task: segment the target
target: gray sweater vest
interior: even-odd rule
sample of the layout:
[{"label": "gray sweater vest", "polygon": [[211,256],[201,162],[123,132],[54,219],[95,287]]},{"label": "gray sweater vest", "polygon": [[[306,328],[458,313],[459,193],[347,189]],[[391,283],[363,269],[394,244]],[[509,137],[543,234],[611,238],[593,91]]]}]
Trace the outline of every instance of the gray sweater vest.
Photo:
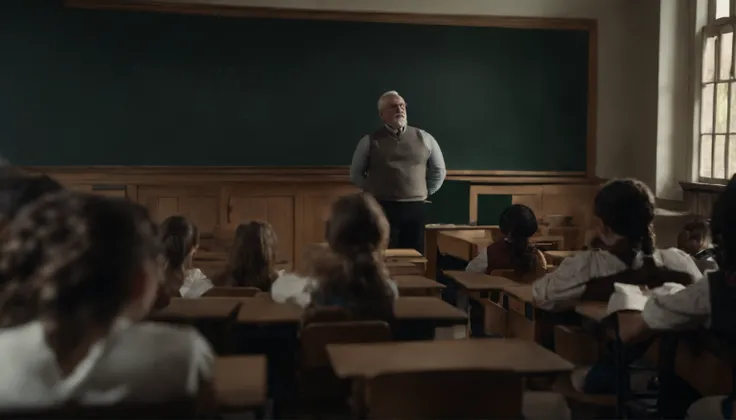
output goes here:
[{"label": "gray sweater vest", "polygon": [[427,198],[428,193],[426,179],[428,161],[430,152],[424,141],[421,131],[415,127],[407,126],[405,130],[398,136],[392,133],[384,126],[370,135],[370,149],[365,189],[379,200],[392,201],[421,201]]}]

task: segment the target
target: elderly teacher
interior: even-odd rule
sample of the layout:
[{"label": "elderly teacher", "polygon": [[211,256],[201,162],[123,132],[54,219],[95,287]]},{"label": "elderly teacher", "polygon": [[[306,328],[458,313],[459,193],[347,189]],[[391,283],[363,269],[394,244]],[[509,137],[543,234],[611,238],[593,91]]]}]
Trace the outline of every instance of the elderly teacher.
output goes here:
[{"label": "elderly teacher", "polygon": [[440,148],[433,136],[421,129],[407,125],[406,101],[395,91],[389,91],[380,96],[378,103],[379,114],[384,124],[372,133],[363,137],[359,142],[353,156],[350,172],[351,180],[360,188],[374,196],[382,206],[390,225],[390,248],[413,248],[424,254],[424,203],[428,196],[437,192],[443,183],[446,173],[445,162]]}]

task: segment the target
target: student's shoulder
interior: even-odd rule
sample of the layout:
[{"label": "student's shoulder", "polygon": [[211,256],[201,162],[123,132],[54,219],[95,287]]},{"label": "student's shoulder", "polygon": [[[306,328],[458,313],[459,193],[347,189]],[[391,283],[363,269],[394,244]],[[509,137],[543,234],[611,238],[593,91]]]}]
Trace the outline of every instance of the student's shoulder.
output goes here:
[{"label": "student's shoulder", "polygon": [[656,250],[660,257],[662,262],[665,266],[673,266],[673,268],[680,267],[684,267],[688,268],[697,267],[691,255],[678,248],[670,247]]},{"label": "student's shoulder", "polygon": [[132,325],[123,332],[118,339],[133,344],[138,344],[142,345],[153,344],[163,345],[167,348],[189,349],[189,350],[200,347],[209,347],[209,345],[204,337],[193,327],[167,324],[155,322],[141,322]]}]

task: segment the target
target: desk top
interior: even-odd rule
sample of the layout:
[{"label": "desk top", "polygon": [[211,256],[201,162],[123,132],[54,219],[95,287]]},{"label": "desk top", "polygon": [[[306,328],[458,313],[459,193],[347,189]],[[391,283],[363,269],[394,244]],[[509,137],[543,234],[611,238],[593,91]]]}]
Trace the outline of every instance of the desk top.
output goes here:
[{"label": "desk top", "polygon": [[607,309],[607,303],[601,302],[582,302],[575,306],[575,312],[584,317],[595,322],[599,322],[608,316]]},{"label": "desk top", "polygon": [[421,258],[424,256],[420,252],[414,249],[386,249],[384,253],[385,258]]},{"label": "desk top", "polygon": [[396,283],[399,290],[406,289],[441,289],[445,288],[445,286],[437,282],[420,275],[397,275],[391,277]]},{"label": "desk top", "polygon": [[238,323],[253,324],[268,324],[299,323],[303,315],[303,309],[295,304],[289,303],[278,303],[272,300],[270,295],[260,295],[250,298],[246,298],[240,308],[237,318]]},{"label": "desk top", "polygon": [[517,284],[504,287],[503,290],[506,294],[513,296],[527,303],[534,303],[533,295],[532,286],[531,284]]},{"label": "desk top", "polygon": [[[467,322],[467,314],[453,306],[436,297],[401,297],[395,302],[394,312],[398,321],[431,321],[448,322],[461,324]],[[267,296],[259,296],[257,297],[240,299],[243,303],[240,308],[237,318],[238,323],[249,324],[270,324],[297,323],[301,321],[304,310],[299,306],[289,303],[277,303]]]},{"label": "desk top", "polygon": [[331,344],[327,346],[328,354],[336,375],[341,378],[370,377],[385,373],[404,372],[414,372],[456,369],[488,369],[509,370],[528,375],[567,372],[573,370],[573,365],[556,354],[531,341],[515,339],[467,339],[457,340],[347,344]]},{"label": "desk top", "polygon": [[187,299],[179,298],[172,298],[168,306],[151,314],[151,319],[155,320],[160,319],[224,319],[231,315],[238,307],[243,299],[235,298],[214,298]]},{"label": "desk top", "polygon": [[260,407],[265,405],[267,397],[267,378],[266,357],[262,355],[248,356],[217,357],[215,360],[213,385],[218,405],[227,410],[234,410]]},{"label": "desk top", "polygon": [[505,287],[516,286],[520,284],[504,277],[492,276],[486,274],[463,271],[457,271],[451,270],[449,271],[443,271],[446,275],[452,278],[464,288],[471,292],[478,291],[482,291],[501,290]]},{"label": "desk top", "polygon": [[465,312],[446,302],[436,297],[401,297],[395,301],[394,312],[396,319],[400,321],[443,321],[456,322],[460,324],[467,322],[468,317]]}]

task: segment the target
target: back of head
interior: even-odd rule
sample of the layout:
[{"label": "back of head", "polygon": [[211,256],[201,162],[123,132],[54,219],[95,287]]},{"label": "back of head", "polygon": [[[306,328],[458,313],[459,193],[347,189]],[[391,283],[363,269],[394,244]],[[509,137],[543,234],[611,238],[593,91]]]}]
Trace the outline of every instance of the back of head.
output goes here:
[{"label": "back of head", "polygon": [[710,227],[715,251],[716,259],[720,269],[730,273],[736,272],[736,174],[729,182],[725,189],[717,199],[713,206]]},{"label": "back of head", "polygon": [[184,279],[184,267],[187,260],[199,243],[199,233],[195,224],[182,216],[171,216],[163,221],[160,227],[160,240],[164,250],[166,279],[166,287],[168,294],[176,295]]},{"label": "back of head", "polygon": [[609,251],[616,255],[627,265],[631,266],[638,252],[644,253],[646,266],[654,267],[652,256],[654,251],[654,235],[653,226],[655,207],[654,197],[648,187],[640,181],[632,179],[618,179],[609,182],[601,188],[595,198],[594,205],[594,211],[597,218],[615,234],[620,236],[624,239],[608,247]]},{"label": "back of head", "polygon": [[708,221],[702,220],[694,220],[686,224],[678,236],[678,248],[694,256],[699,252],[710,247],[711,243]]},{"label": "back of head", "polygon": [[538,223],[535,214],[529,207],[519,204],[513,204],[505,209],[501,214],[499,218],[499,227],[501,231],[505,236],[511,251],[512,266],[518,272],[526,272],[534,266],[535,248],[529,242],[529,238],[537,232],[538,228]]},{"label": "back of head", "polygon": [[332,294],[342,299],[351,301],[363,317],[385,319],[393,314],[393,296],[387,282],[388,274],[380,254],[385,248],[388,242],[389,226],[381,208],[373,197],[365,193],[343,196],[333,204],[331,216],[328,226],[327,238],[329,246],[342,263],[338,270],[333,270],[321,279],[321,292],[328,295]]},{"label": "back of head", "polygon": [[45,195],[63,190],[63,186],[49,177],[44,175],[35,177],[12,173],[2,177],[0,181],[0,218],[8,221],[13,219],[20,209]]},{"label": "back of head", "polygon": [[221,276],[223,282],[232,286],[245,287],[256,287],[263,291],[269,291],[272,283],[276,276],[275,272],[277,239],[274,231],[269,223],[258,221],[253,221],[246,224],[240,224],[236,230],[234,243],[231,249],[227,270]]},{"label": "back of head", "polygon": [[133,279],[139,276],[146,278],[153,274],[148,268],[154,266],[160,251],[154,226],[145,209],[129,201],[69,192],[61,192],[44,196],[34,203],[22,209],[3,233],[3,242],[0,248],[0,283],[3,289],[0,295],[0,314],[5,325],[16,325],[39,317],[62,329],[70,340],[82,333],[85,324],[108,325],[134,297]]}]

